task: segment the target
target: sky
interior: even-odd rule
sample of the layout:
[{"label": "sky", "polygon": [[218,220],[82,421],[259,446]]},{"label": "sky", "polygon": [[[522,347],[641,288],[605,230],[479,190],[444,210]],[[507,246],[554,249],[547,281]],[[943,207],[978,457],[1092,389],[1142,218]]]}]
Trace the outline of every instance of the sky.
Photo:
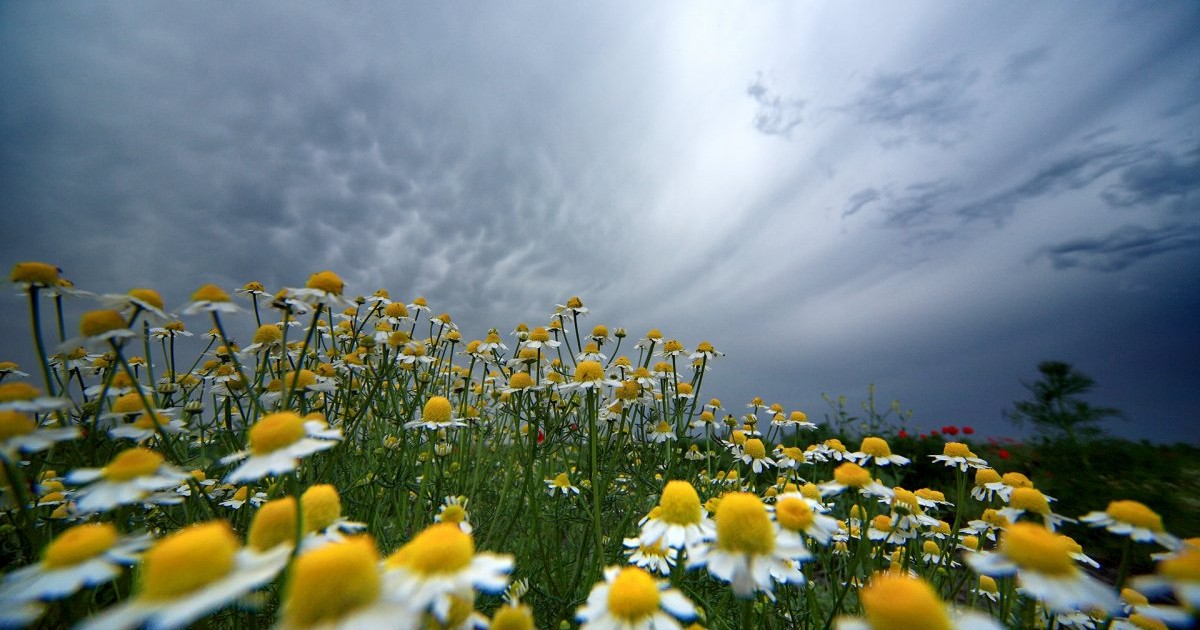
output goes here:
[{"label": "sky", "polygon": [[[52,261],[80,288],[100,293],[155,287],[173,307],[206,282],[233,289],[255,279],[273,290],[302,285],[311,273],[331,268],[360,296],[384,287],[398,300],[424,296],[436,312],[449,312],[467,339],[548,322],[555,305],[578,295],[592,311],[581,326],[626,327],[633,342],[653,326],[691,349],[705,339],[727,355],[714,364],[701,393],[737,410],[756,395],[821,421],[830,410],[822,395],[845,395],[853,408],[873,383],[878,400],[911,409],[910,432],[966,424],[988,437],[1025,436],[1002,417],[1046,359],[1066,361],[1098,381],[1088,401],[1126,412],[1103,426],[1111,434],[1160,442],[1200,440],[1200,2],[495,2],[44,3],[0,2],[0,239],[4,262]],[[33,367],[26,302],[10,289],[0,301],[0,357]]]}]

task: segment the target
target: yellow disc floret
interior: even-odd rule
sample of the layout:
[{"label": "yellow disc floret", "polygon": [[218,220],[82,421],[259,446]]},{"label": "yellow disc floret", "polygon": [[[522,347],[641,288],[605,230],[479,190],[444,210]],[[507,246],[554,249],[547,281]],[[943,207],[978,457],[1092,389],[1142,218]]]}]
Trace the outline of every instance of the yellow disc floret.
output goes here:
[{"label": "yellow disc floret", "polygon": [[600,380],[604,377],[604,369],[598,361],[580,361],[576,368],[574,378],[575,382],[582,383],[592,382]]},{"label": "yellow disc floret", "polygon": [[154,473],[164,462],[164,457],[159,453],[144,448],[136,447],[123,451],[113,458],[103,469],[103,477],[113,481],[128,481],[136,478]]},{"label": "yellow disc floret", "polygon": [[450,422],[452,418],[452,405],[448,398],[441,396],[432,396],[426,403],[424,407],[422,418],[423,422],[430,422],[438,424],[445,424]]},{"label": "yellow disc floret", "polygon": [[1111,501],[1106,510],[1106,514],[1115,520],[1152,531],[1159,532],[1164,531],[1161,516],[1142,503],[1130,500]]},{"label": "yellow disc floret", "polygon": [[725,495],[718,504],[715,516],[717,535],[716,546],[724,551],[754,555],[767,555],[774,551],[776,542],[772,525],[762,500],[753,494],[737,492]]},{"label": "yellow disc floret", "polygon": [[118,540],[118,532],[111,523],[91,523],[76,526],[65,531],[55,538],[44,550],[42,561],[46,568],[53,569],[77,565],[110,549]]},{"label": "yellow disc floret", "polygon": [[0,443],[11,438],[31,433],[38,427],[33,419],[25,414],[19,412],[8,410],[0,411]]},{"label": "yellow disc floret", "polygon": [[27,283],[45,286],[56,286],[59,280],[60,272],[56,266],[40,262],[29,261],[16,263],[10,273],[10,281],[15,282]]},{"label": "yellow disc floret", "polygon": [[110,310],[92,310],[84,313],[80,319],[80,333],[86,337],[94,337],[109,332],[127,328],[126,322],[122,315],[116,311]]},{"label": "yellow disc floret", "polygon": [[1158,574],[1184,582],[1200,583],[1200,552],[1193,548],[1187,548],[1176,557],[1163,560],[1158,564]]},{"label": "yellow disc floret", "polygon": [[1039,491],[1031,487],[1015,487],[1012,492],[1009,503],[1010,507],[1044,515],[1051,512],[1047,498]]},{"label": "yellow disc floret", "polygon": [[341,518],[341,512],[342,508],[339,495],[335,487],[329,484],[319,484],[310,487],[304,492],[301,498],[302,511],[305,531],[310,532],[324,530]]},{"label": "yellow disc floret", "polygon": [[975,456],[970,450],[967,445],[959,442],[947,442],[944,446],[943,455],[949,457],[961,457],[966,458]]},{"label": "yellow disc floret", "polygon": [[812,526],[815,516],[811,506],[803,499],[793,496],[789,496],[778,500],[775,506],[776,519],[780,526],[794,532],[803,531]]},{"label": "yellow disc floret", "polygon": [[861,452],[874,457],[878,457],[887,458],[893,456],[888,444],[884,439],[877,437],[867,437],[862,440],[860,448]]},{"label": "yellow disc floret", "polygon": [[875,575],[868,587],[862,590],[860,597],[872,630],[905,630],[916,628],[931,630],[948,629],[952,627],[945,606],[931,586],[922,579],[894,573],[881,573]]},{"label": "yellow disc floret", "polygon": [[213,521],[182,529],[164,538],[144,555],[140,572],[142,596],[151,599],[169,599],[184,595],[213,582],[229,574],[234,567],[238,544],[237,539],[228,523],[224,521]]},{"label": "yellow disc floret", "polygon": [[284,609],[285,626],[299,628],[308,627],[340,619],[356,610],[377,600],[381,590],[381,581],[377,566],[379,556],[372,538],[368,536],[359,536],[340,543],[327,545],[299,556],[295,562],[290,575]]},{"label": "yellow disc floret", "polygon": [[845,462],[834,469],[834,478],[837,483],[846,486],[860,489],[865,487],[871,483],[872,479],[870,473],[858,465],[852,462]]},{"label": "yellow disc floret", "polygon": [[296,539],[296,501],[294,497],[286,497],[266,502],[259,508],[254,517],[247,538],[247,543],[256,550],[267,551],[282,543],[294,544]]},{"label": "yellow disc floret", "polygon": [[458,572],[469,566],[474,556],[475,550],[473,539],[454,523],[435,523],[424,530],[388,558],[387,563],[389,567],[399,567],[425,575],[449,574]]},{"label": "yellow disc floret", "polygon": [[339,296],[343,293],[344,282],[338,275],[331,271],[326,270],[311,275],[306,284],[307,288],[320,290],[330,294]]},{"label": "yellow disc floret", "polygon": [[306,434],[304,419],[294,412],[283,411],[267,415],[252,426],[249,431],[249,441],[252,452],[259,455],[273,452],[291,445],[303,438]]},{"label": "yellow disc floret", "polygon": [[688,481],[680,480],[672,480],[667,483],[660,498],[659,505],[662,509],[659,518],[668,523],[682,525],[694,524],[699,523],[702,517],[700,499],[695,489]]},{"label": "yellow disc floret", "polygon": [[611,583],[607,602],[609,611],[613,616],[626,622],[636,622],[652,615],[660,608],[660,595],[658,587],[653,578],[643,569],[633,566],[622,568]]},{"label": "yellow disc floret", "polygon": [[1049,575],[1071,575],[1077,570],[1069,552],[1069,547],[1061,537],[1038,525],[1027,523],[1015,523],[1007,528],[1001,535],[999,546],[1001,552],[1020,567]]},{"label": "yellow disc floret", "polygon": [[205,284],[194,292],[191,297],[193,302],[229,302],[231,298],[227,292],[218,286],[213,284]]}]

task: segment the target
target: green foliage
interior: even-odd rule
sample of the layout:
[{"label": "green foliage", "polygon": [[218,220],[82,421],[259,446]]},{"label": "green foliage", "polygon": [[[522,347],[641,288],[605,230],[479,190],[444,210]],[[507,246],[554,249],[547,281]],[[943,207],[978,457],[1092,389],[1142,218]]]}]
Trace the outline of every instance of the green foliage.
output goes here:
[{"label": "green foliage", "polygon": [[1064,436],[1074,444],[1082,438],[1093,438],[1103,433],[1098,423],[1108,418],[1121,417],[1122,413],[1114,408],[1094,406],[1081,398],[1095,386],[1094,379],[1078,371],[1070,364],[1058,361],[1044,361],[1037,366],[1041,377],[1037,382],[1023,384],[1031,393],[1031,399],[1014,403],[1013,409],[1005,411],[1005,416],[1019,426],[1028,423],[1041,433],[1048,436]]}]

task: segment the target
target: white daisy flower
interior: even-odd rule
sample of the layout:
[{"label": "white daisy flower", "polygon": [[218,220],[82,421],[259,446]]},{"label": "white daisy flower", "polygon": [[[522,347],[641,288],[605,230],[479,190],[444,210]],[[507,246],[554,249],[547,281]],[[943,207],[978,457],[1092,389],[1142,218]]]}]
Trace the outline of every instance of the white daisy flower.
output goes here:
[{"label": "white daisy flower", "polygon": [[970,468],[980,469],[989,467],[987,462],[974,454],[965,444],[957,442],[948,442],[944,445],[943,454],[929,456],[935,461],[939,461],[948,467],[956,468],[962,472],[966,472]]},{"label": "white daisy flower", "polygon": [[559,346],[560,342],[551,339],[549,331],[543,327],[538,327],[530,331],[527,338],[521,342],[520,349],[532,349],[537,350],[543,348],[554,348]]},{"label": "white daisy flower", "polygon": [[614,567],[605,568],[603,582],[596,583],[589,595],[586,603],[577,610],[576,619],[581,622],[580,630],[644,630],[677,629],[682,627],[678,620],[688,621],[696,617],[695,605],[677,589],[669,588],[667,581],[657,581],[643,569],[636,567]]},{"label": "white daisy flower", "polygon": [[229,524],[224,521],[211,521],[191,526],[168,535],[143,554],[138,573],[139,583],[134,597],[84,621],[79,630],[106,630],[144,626],[156,630],[182,628],[209,613],[224,607],[275,578],[288,562],[290,551],[284,546],[269,554],[252,554],[241,548]]},{"label": "white daisy flower", "polygon": [[649,442],[661,444],[668,441],[672,441],[677,439],[674,431],[670,425],[664,420],[660,420],[652,431],[646,434],[646,438]]},{"label": "white daisy flower", "polygon": [[1164,530],[1161,516],[1140,502],[1129,500],[1111,501],[1104,512],[1094,511],[1081,517],[1081,521],[1095,527],[1105,527],[1108,531],[1121,536],[1127,536],[1138,542],[1155,542],[1168,549],[1175,550],[1181,545],[1180,539]]},{"label": "white daisy flower", "polygon": [[21,412],[10,410],[0,410],[0,456],[10,461],[16,461],[20,455],[45,451],[58,442],[75,439],[80,436],[79,428],[75,427],[38,426],[34,419]]},{"label": "white daisy flower", "polygon": [[472,598],[474,588],[491,593],[501,593],[508,584],[508,574],[514,565],[512,556],[476,552],[473,538],[453,523],[434,523],[386,559],[384,574],[384,592],[387,599],[406,603],[412,612],[419,615],[429,612],[443,624],[449,616],[452,597]]},{"label": "white daisy flower", "polygon": [[386,597],[383,588],[383,578],[379,569],[379,555],[371,536],[362,535],[312,550],[297,557],[289,574],[287,590],[283,598],[280,621],[276,628],[284,630],[317,628],[354,630],[406,630],[419,627],[420,617],[405,602]]},{"label": "white daisy flower", "polygon": [[678,549],[691,549],[701,545],[715,536],[716,527],[702,506],[696,490],[689,482],[682,480],[671,480],[665,486],[656,508],[646,517],[640,521],[641,531],[638,537],[643,545],[656,545],[662,543],[669,548]]},{"label": "white daisy flower", "polygon": [[1014,523],[1003,531],[996,552],[973,552],[965,558],[975,572],[993,577],[1017,575],[1018,589],[1023,593],[1042,602],[1050,612],[1065,612],[1098,608],[1108,611],[1116,610],[1119,603],[1117,596],[1108,586],[1092,578],[1077,568],[1071,554],[1072,545],[1062,537],[1041,526],[1030,523]]},{"label": "white daisy flower", "polygon": [[457,524],[464,533],[471,534],[473,530],[466,507],[468,502],[467,497],[461,496],[447,496],[434,517],[435,522],[445,522]]},{"label": "white daisy flower", "polygon": [[269,475],[277,475],[295,470],[301,458],[332,448],[342,439],[341,430],[328,427],[322,420],[306,420],[294,412],[284,411],[265,416],[248,429],[250,450],[228,455],[220,461],[224,464],[244,460],[237,468],[227,475],[226,482],[234,484],[247,481],[255,481]]},{"label": "white daisy flower", "polygon": [[669,575],[677,560],[678,551],[670,547],[664,547],[660,541],[653,544],[644,544],[638,537],[623,539],[623,544],[626,549],[625,553],[628,557],[628,562],[649,571],[663,575]]},{"label": "white daisy flower", "polygon": [[896,465],[905,465],[911,462],[908,458],[892,453],[888,444],[884,439],[877,437],[866,437],[862,441],[859,451],[850,454],[846,457],[861,465],[871,462],[879,466]]},{"label": "white daisy flower", "polygon": [[974,611],[963,611],[949,610],[930,584],[921,578],[895,572],[882,572],[874,575],[868,585],[859,592],[866,618],[838,618],[835,625],[838,630],[881,630],[893,628],[944,628],[956,630],[999,630],[1003,627],[990,617]]},{"label": "white daisy flower", "polygon": [[1031,487],[1018,487],[1011,490],[1008,507],[1002,508],[997,511],[1010,521],[1015,522],[1023,515],[1027,514],[1039,516],[1050,531],[1054,531],[1065,522],[1076,523],[1074,519],[1057,514],[1051,511],[1049,504],[1055,498],[1046,496],[1036,489]]},{"label": "white daisy flower", "polygon": [[578,487],[572,485],[569,476],[567,472],[561,472],[553,479],[544,480],[548,488],[548,493],[552,496],[560,492],[563,496],[567,496],[572,493],[577,495],[581,492]]},{"label": "white daisy flower", "polygon": [[828,511],[820,502],[808,498],[798,492],[786,492],[778,495],[773,506],[769,509],[773,510],[776,521],[783,530],[803,534],[815,540],[822,545],[828,545],[840,528],[836,519],[822,513]]},{"label": "white daisy flower", "polygon": [[775,461],[768,456],[763,441],[757,438],[749,438],[742,447],[742,452],[739,458],[743,463],[751,465],[752,469],[755,473],[759,473],[766,469],[777,465]]},{"label": "white daisy flower", "polygon": [[328,270],[311,274],[304,288],[286,288],[287,293],[293,298],[307,302],[312,305],[322,304],[328,306],[341,308],[350,305],[349,301],[343,298],[344,282],[337,274]]},{"label": "white daisy flower", "polygon": [[88,484],[75,493],[75,509],[77,513],[84,514],[107,511],[119,506],[138,503],[167,503],[178,502],[178,497],[169,494],[171,500],[155,492],[178,486],[189,477],[187,473],[167,464],[161,454],[144,448],[136,447],[125,450],[118,454],[103,468],[79,468],[66,475],[66,482],[74,484]]},{"label": "white daisy flower", "polygon": [[1140,576],[1133,579],[1132,586],[1148,596],[1155,596],[1170,593],[1174,595],[1179,602],[1194,610],[1200,609],[1200,547],[1184,545],[1176,552],[1160,560],[1153,575]]},{"label": "white daisy flower", "polygon": [[848,489],[853,489],[864,495],[882,497],[890,499],[894,496],[893,490],[883,485],[871,477],[870,473],[857,464],[847,460],[834,469],[834,479],[819,485],[822,496],[836,495]]},{"label": "white daisy flower", "polygon": [[150,412],[142,412],[134,422],[109,428],[109,435],[115,439],[130,439],[140,443],[158,435],[158,430],[155,426],[155,419],[164,433],[174,435],[186,433],[187,427],[183,420],[171,418],[171,409],[166,412],[155,410],[152,417]]},{"label": "white daisy flower", "polygon": [[121,537],[112,523],[90,523],[75,526],[62,532],[46,547],[39,562],[17,569],[6,575],[0,589],[0,602],[26,602],[36,600],[54,600],[66,597],[85,587],[93,587],[115,579],[125,567],[134,563],[137,553],[149,545],[151,539],[147,536]]},{"label": "white daisy flower", "polygon": [[454,414],[453,406],[449,399],[443,396],[432,396],[427,401],[420,417],[404,424],[405,428],[415,428],[419,427],[434,430],[466,427],[469,425]]},{"label": "white daisy flower", "polygon": [[0,383],[0,411],[12,411],[28,413],[39,413],[67,408],[73,405],[69,399],[57,397],[45,396],[40,389],[25,382],[19,382]]},{"label": "white daisy flower", "polygon": [[206,284],[193,293],[189,302],[182,307],[181,313],[186,316],[194,315],[207,312],[212,313],[222,313],[233,314],[245,312],[243,308],[233,303],[228,293],[223,289],[213,284]]},{"label": "white daisy flower", "polygon": [[735,595],[740,598],[750,598],[758,591],[764,591],[770,599],[774,599],[772,578],[782,582],[802,584],[805,578],[796,561],[808,557],[809,553],[796,535],[780,535],[781,530],[770,518],[767,508],[759,497],[749,493],[735,492],[724,495],[720,500],[715,514],[716,536],[711,545],[705,545],[689,550],[688,568],[706,566],[710,574],[719,579],[731,583]]}]

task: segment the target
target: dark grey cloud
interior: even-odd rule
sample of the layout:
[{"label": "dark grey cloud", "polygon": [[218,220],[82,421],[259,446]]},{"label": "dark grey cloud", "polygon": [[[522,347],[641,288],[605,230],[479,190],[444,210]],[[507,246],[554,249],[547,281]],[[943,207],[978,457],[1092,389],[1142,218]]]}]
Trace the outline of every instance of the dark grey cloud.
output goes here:
[{"label": "dark grey cloud", "polygon": [[850,104],[844,107],[860,123],[879,125],[889,134],[883,142],[889,146],[899,146],[911,141],[952,145],[964,139],[967,134],[967,126],[978,105],[978,100],[972,91],[980,76],[979,70],[967,69],[959,58],[947,61],[931,62],[908,70],[879,72],[869,80],[861,94]]},{"label": "dark grey cloud", "polygon": [[1139,163],[1147,158],[1147,147],[1113,143],[1102,143],[1069,152],[1037,167],[1019,182],[985,198],[969,202],[954,211],[966,221],[989,220],[1001,225],[1014,212],[1020,204],[1029,200],[1069,190],[1077,190],[1090,185],[1102,177],[1118,169]]},{"label": "dark grey cloud", "polygon": [[747,87],[746,94],[756,101],[758,108],[755,114],[753,124],[758,131],[767,135],[776,135],[786,137],[790,137],[792,129],[804,121],[803,110],[807,102],[800,99],[786,99],[766,86],[761,72],[752,84]]},{"label": "dark grey cloud", "polygon": [[1061,270],[1078,268],[1109,273],[1121,271],[1143,260],[1177,250],[1200,250],[1200,226],[1175,224],[1154,228],[1131,225],[1121,227],[1099,237],[1071,239],[1042,249],[1034,257],[1048,259],[1053,267]]},{"label": "dark grey cloud", "polygon": [[1195,212],[1200,209],[1200,145],[1180,155],[1163,152],[1155,152],[1139,162],[1131,165],[1121,172],[1117,182],[1106,188],[1101,197],[1111,205],[1120,207],[1165,205],[1175,212]]},{"label": "dark grey cloud", "polygon": [[880,192],[876,188],[868,187],[857,192],[851,195],[847,200],[842,213],[843,218],[853,215],[860,211],[863,207],[872,202],[879,200],[881,196]]},{"label": "dark grey cloud", "polygon": [[996,80],[1002,84],[1011,84],[1026,81],[1037,67],[1043,65],[1049,60],[1051,47],[1047,45],[1043,45],[1009,55],[1004,63],[995,73]]}]

